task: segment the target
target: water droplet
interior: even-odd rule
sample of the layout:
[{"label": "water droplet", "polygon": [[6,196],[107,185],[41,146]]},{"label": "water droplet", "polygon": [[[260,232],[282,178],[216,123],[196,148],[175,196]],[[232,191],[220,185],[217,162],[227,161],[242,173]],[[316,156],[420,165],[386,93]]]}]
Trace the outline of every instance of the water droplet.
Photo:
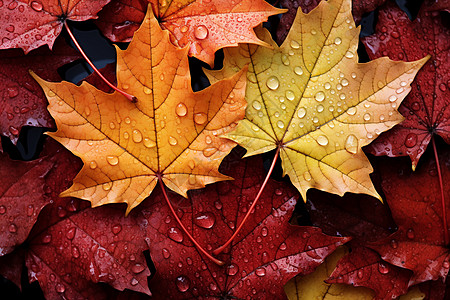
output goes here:
[{"label": "water droplet", "polygon": [[9,126],[9,130],[11,134],[16,135],[16,136],[19,135],[19,131],[16,127],[12,126]]},{"label": "water droplet", "polygon": [[444,83],[440,83],[442,84],[439,84],[439,89],[443,92],[445,92],[447,88],[445,84]]},{"label": "water droplet", "polygon": [[182,292],[186,292],[190,287],[190,282],[189,278],[188,278],[184,276],[180,276],[176,278],[176,285],[179,291]]},{"label": "water droplet", "polygon": [[183,240],[183,236],[181,232],[178,228],[174,227],[171,227],[168,232],[168,237],[174,241],[181,243]]},{"label": "water droplet", "polygon": [[268,235],[268,231],[267,227],[263,227],[261,231],[261,235],[264,237],[266,237]]},{"label": "water droplet", "polygon": [[321,105],[319,104],[316,108],[317,112],[319,112],[319,113],[323,111],[324,109],[323,105]]},{"label": "water droplet", "polygon": [[143,91],[145,94],[150,95],[152,92],[153,91],[149,88],[145,86],[144,85]]},{"label": "water droplet", "polygon": [[133,268],[131,268],[133,273],[138,274],[145,270],[145,266],[141,264],[137,263],[136,264],[131,267]]},{"label": "water droplet", "polygon": [[293,91],[289,90],[288,89],[285,93],[286,98],[290,101],[293,101],[295,99],[295,95]]},{"label": "water droplet", "polygon": [[42,243],[45,244],[47,244],[51,242],[52,238],[53,237],[49,234],[45,235],[44,235],[42,239]]},{"label": "water droplet", "polygon": [[389,97],[389,101],[392,102],[396,101],[397,99],[398,98],[394,95],[392,95]]},{"label": "water droplet", "polygon": [[9,25],[6,27],[6,31],[11,32],[11,33],[14,32],[15,28],[13,25]]},{"label": "water droplet", "polygon": [[325,98],[325,94],[322,92],[318,92],[317,94],[316,92],[315,99],[320,102],[324,100]]},{"label": "water droplet", "polygon": [[227,274],[231,276],[232,276],[236,275],[239,270],[238,266],[233,264],[232,264],[227,267]]},{"label": "water droplet", "polygon": [[171,255],[169,251],[165,248],[162,249],[162,254],[165,259],[168,259]]},{"label": "water droplet", "polygon": [[129,283],[133,286],[136,286],[139,282],[136,278],[132,278],[131,282]]},{"label": "water droplet", "polygon": [[334,42],[336,45],[340,45],[342,42],[341,38],[337,37],[336,37],[334,41]]},{"label": "water droplet", "polygon": [[263,107],[262,106],[260,102],[256,100],[254,102],[253,100],[252,106],[254,109],[259,110]]},{"label": "water droplet", "polygon": [[317,34],[317,31],[313,29],[311,31],[312,36],[313,35]]},{"label": "water droplet", "polygon": [[43,7],[42,4],[36,1],[32,1],[34,2],[31,2],[31,5],[32,9],[33,9],[38,12],[42,11]]},{"label": "water droplet", "polygon": [[305,171],[303,175],[303,176],[306,181],[310,181],[312,179],[311,174],[307,171]]},{"label": "water droplet", "polygon": [[64,293],[65,291],[65,286],[62,284],[58,283],[55,288],[55,290],[59,293]]},{"label": "water droplet", "polygon": [[363,117],[365,121],[369,121],[371,118],[370,114],[368,113],[366,113],[366,115],[365,113]]},{"label": "water droplet", "polygon": [[301,75],[303,74],[303,71],[301,67],[300,66],[296,66],[294,69],[294,73],[300,76]]},{"label": "water droplet", "polygon": [[91,169],[95,169],[97,167],[97,163],[95,161],[91,161],[89,164],[89,165]]},{"label": "water droplet", "polygon": [[13,10],[18,6],[18,3],[16,1],[12,1],[8,6],[8,9]]},{"label": "water droplet", "polygon": [[385,274],[389,273],[389,268],[384,264],[383,263],[379,263],[378,265],[378,269],[381,274]]},{"label": "water droplet", "polygon": [[187,108],[185,104],[184,103],[180,103],[176,106],[176,110],[175,111],[178,116],[182,117],[186,115],[187,113]]},{"label": "water droplet", "polygon": [[74,246],[73,248],[72,246],[72,257],[77,258],[81,257],[80,256],[80,253],[78,247]]},{"label": "water droplet", "polygon": [[122,228],[123,227],[119,224],[115,224],[117,225],[112,226],[112,230],[113,234],[117,235],[117,234],[121,232]]},{"label": "water droplet", "polygon": [[351,134],[347,136],[345,143],[345,148],[348,152],[352,154],[356,154],[358,150],[358,139],[355,135]]},{"label": "water droplet", "polygon": [[102,186],[103,190],[107,191],[111,189],[112,185],[112,182],[105,182],[107,183],[103,183]]},{"label": "water droplet", "polygon": [[342,78],[341,85],[344,86],[348,86],[349,82],[348,80],[344,78],[343,80]]},{"label": "water droplet", "polygon": [[189,27],[185,25],[184,25],[180,27],[180,30],[182,33],[186,33],[188,31]]},{"label": "water droplet", "polygon": [[34,206],[30,204],[29,206],[28,204],[27,211],[27,216],[29,216],[29,217],[33,215],[34,211]]},{"label": "water droplet", "polygon": [[133,130],[132,134],[132,138],[135,143],[137,143],[141,142],[143,138],[141,133],[140,131],[135,129],[136,130]]},{"label": "water droplet", "polygon": [[277,122],[277,126],[281,129],[284,128],[285,125],[283,121],[282,122],[281,120]]},{"label": "water droplet", "polygon": [[116,127],[114,122],[110,122],[109,126],[111,130],[112,129],[116,129],[114,128]]},{"label": "water droplet", "polygon": [[9,229],[8,227],[9,232],[14,233],[18,232],[17,231],[17,226],[14,224],[10,224]]},{"label": "water droplet", "polygon": [[279,249],[283,251],[287,249],[287,247],[286,243],[283,242],[279,247]]},{"label": "water droplet", "polygon": [[119,160],[117,156],[109,155],[111,156],[107,156],[106,159],[109,164],[113,166],[117,165],[119,162]]},{"label": "water droplet", "polygon": [[413,133],[409,133],[406,137],[405,142],[405,146],[409,148],[416,146],[418,139],[417,135]]},{"label": "water droplet", "polygon": [[354,55],[351,51],[347,51],[345,55],[346,58],[350,58],[349,59],[354,57]]},{"label": "water droplet", "polygon": [[210,148],[205,148],[202,152],[205,157],[209,157],[216,153],[218,150],[217,148],[213,147],[208,147]]},{"label": "water droplet", "polygon": [[130,124],[131,123],[131,119],[128,117],[126,117],[124,121],[125,121],[126,124]]},{"label": "water droplet", "polygon": [[144,138],[144,142],[143,143],[145,147],[150,148],[156,145],[155,144],[155,143],[148,138]]},{"label": "water droplet", "polygon": [[[255,274],[260,277],[262,277],[266,275],[266,271],[265,268],[261,267],[262,268],[258,268],[255,270]],[[281,249],[281,246],[280,247]]]},{"label": "water droplet", "polygon": [[306,109],[302,107],[297,111],[297,115],[300,119],[301,118],[305,117],[306,113]]},{"label": "water droplet", "polygon": [[194,116],[194,122],[199,125],[203,125],[207,120],[207,115],[204,113],[196,113]]},{"label": "water droplet", "polygon": [[316,140],[319,145],[324,146],[328,145],[328,141],[329,142],[327,137],[323,135],[319,135]]},{"label": "water droplet", "polygon": [[329,90],[331,88],[331,84],[328,82],[327,82],[324,84],[324,88],[327,90]]},{"label": "water droplet", "polygon": [[169,136],[169,144],[173,146],[177,145],[178,142],[177,139],[172,136]]},{"label": "water droplet", "polygon": [[74,227],[70,228],[66,233],[66,238],[70,240],[73,240],[76,234],[76,228]]},{"label": "water droplet", "polygon": [[407,236],[409,239],[413,239],[415,238],[415,234],[413,228],[412,230],[411,228],[407,230]]},{"label": "water droplet", "polygon": [[356,107],[351,107],[346,111],[347,113],[347,114],[351,115],[355,115],[357,111]]},{"label": "water droplet", "polygon": [[363,270],[358,270],[357,272],[357,276],[360,280],[361,279],[364,277],[364,273]]},{"label": "water droplet", "polygon": [[197,39],[201,40],[205,39],[208,35],[208,29],[203,25],[198,25],[194,30],[194,35]]},{"label": "water droplet", "polygon": [[215,215],[209,212],[203,212],[198,214],[197,214],[194,219],[194,223],[198,226],[207,229],[209,229],[213,227],[215,223]]},{"label": "water droplet", "polygon": [[290,45],[293,49],[298,49],[300,48],[300,44],[296,41],[295,40],[291,40]]},{"label": "water droplet", "polygon": [[268,78],[266,82],[267,87],[272,90],[276,90],[279,86],[279,81],[277,77],[273,76],[272,76]]},{"label": "water droplet", "polygon": [[290,62],[289,59],[287,55],[283,54],[281,58],[282,59],[282,63],[287,66],[291,63]]}]

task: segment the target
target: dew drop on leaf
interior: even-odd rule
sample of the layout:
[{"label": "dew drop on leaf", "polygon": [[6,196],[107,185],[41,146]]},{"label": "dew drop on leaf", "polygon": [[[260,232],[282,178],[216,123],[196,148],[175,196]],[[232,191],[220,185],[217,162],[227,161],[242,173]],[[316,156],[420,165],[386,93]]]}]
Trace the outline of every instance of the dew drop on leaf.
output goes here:
[{"label": "dew drop on leaf", "polygon": [[261,267],[263,268],[258,268],[255,270],[255,274],[260,277],[262,277],[266,275],[266,271],[265,268]]},{"label": "dew drop on leaf", "polygon": [[179,103],[176,107],[175,111],[177,115],[181,117],[186,116],[188,110],[187,109],[186,105],[183,103]]},{"label": "dew drop on leaf", "polygon": [[272,90],[274,90],[278,89],[279,85],[279,81],[277,77],[275,76],[271,76],[267,79],[266,83],[267,87]]},{"label": "dew drop on leaf", "polygon": [[346,111],[347,113],[347,114],[352,116],[356,114],[357,110],[356,107],[351,107]]},{"label": "dew drop on leaf", "polygon": [[69,229],[66,234],[66,238],[70,240],[73,240],[75,236],[76,232],[76,228],[74,227],[73,227]]},{"label": "dew drop on leaf", "polygon": [[194,223],[198,226],[207,229],[209,229],[213,227],[215,223],[215,219],[216,221],[214,214],[213,214],[209,212],[204,212],[197,214],[194,219]]},{"label": "dew drop on leaf", "polygon": [[135,129],[136,130],[133,130],[132,134],[132,138],[135,143],[137,143],[141,142],[143,138],[141,132],[139,130]]},{"label": "dew drop on leaf", "polygon": [[328,145],[329,142],[327,137],[323,135],[319,135],[316,140],[319,145],[324,146]]},{"label": "dew drop on leaf", "polygon": [[204,113],[196,113],[194,116],[194,122],[199,125],[203,125],[207,120],[207,115]]},{"label": "dew drop on leaf", "polygon": [[108,156],[106,157],[107,161],[110,165],[114,166],[118,164],[119,160],[117,156],[109,155],[111,156]]},{"label": "dew drop on leaf", "polygon": [[145,269],[144,265],[137,263],[138,264],[134,264],[131,269],[132,269],[132,272],[136,274],[138,274],[145,270]]},{"label": "dew drop on leaf", "polygon": [[317,101],[322,102],[325,98],[325,94],[322,92],[318,92],[317,94],[316,92],[315,98]]},{"label": "dew drop on leaf", "polygon": [[303,70],[300,66],[296,66],[294,69],[294,73],[298,75],[302,75],[303,74]]},{"label": "dew drop on leaf", "polygon": [[65,286],[62,284],[58,283],[55,288],[55,290],[59,293],[64,293],[65,291]]},{"label": "dew drop on leaf", "polygon": [[181,243],[183,240],[183,236],[181,232],[178,228],[174,227],[171,227],[168,232],[168,234],[169,238],[176,242],[177,242]]},{"label": "dew drop on leaf", "polygon": [[379,263],[378,266],[378,270],[381,274],[385,274],[389,273],[389,269],[385,264],[381,263]]},{"label": "dew drop on leaf", "polygon": [[416,146],[418,138],[416,134],[412,133],[410,133],[406,136],[405,141],[405,146],[409,148]]},{"label": "dew drop on leaf", "polygon": [[45,244],[47,244],[51,242],[52,238],[53,237],[49,234],[45,235],[44,235],[42,239],[42,243]]},{"label": "dew drop on leaf", "polygon": [[300,119],[301,118],[305,117],[306,113],[306,109],[302,107],[297,111],[297,115]]},{"label": "dew drop on leaf", "polygon": [[358,149],[358,139],[355,135],[351,134],[347,136],[345,143],[345,150],[352,154],[356,154]]},{"label": "dew drop on leaf", "polygon": [[115,224],[117,225],[112,226],[112,230],[113,234],[117,235],[118,234],[121,232],[122,228],[123,227],[119,224]]},{"label": "dew drop on leaf", "polygon": [[177,145],[178,142],[177,139],[172,136],[169,136],[169,144],[173,146]]},{"label": "dew drop on leaf", "polygon": [[198,25],[194,30],[194,35],[197,39],[202,40],[203,40],[207,37],[209,33],[207,28],[203,25]]},{"label": "dew drop on leaf", "polygon": [[162,254],[165,259],[168,259],[171,255],[168,249],[164,248],[162,250]]},{"label": "dew drop on leaf", "polygon": [[135,286],[139,283],[137,279],[136,278],[132,278],[131,282],[129,283],[133,286]]},{"label": "dew drop on leaf", "polygon": [[30,3],[32,4],[31,5],[32,9],[38,12],[42,11],[43,7],[42,4],[36,1],[34,1]]},{"label": "dew drop on leaf", "polygon": [[17,231],[17,226],[14,224],[10,224],[9,229],[8,227],[9,232],[14,233],[18,232]]}]

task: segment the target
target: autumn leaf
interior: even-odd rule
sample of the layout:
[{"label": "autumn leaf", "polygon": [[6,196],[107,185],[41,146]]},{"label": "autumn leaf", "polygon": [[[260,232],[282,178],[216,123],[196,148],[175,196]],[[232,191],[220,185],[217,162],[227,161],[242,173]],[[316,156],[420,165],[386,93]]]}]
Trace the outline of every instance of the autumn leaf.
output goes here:
[{"label": "autumn leaf", "polygon": [[7,154],[0,154],[0,176],[1,180],[0,191],[0,256],[10,253],[16,246],[24,242],[37,219],[42,208],[51,201],[45,197],[44,184],[46,175],[53,166],[53,162],[41,159],[31,162],[24,162],[14,161],[9,158]]},{"label": "autumn leaf", "polygon": [[67,82],[52,83],[37,79],[43,88],[49,100],[49,110],[56,121],[58,131],[49,134],[82,159],[85,165],[74,181],[73,186],[62,194],[88,200],[95,206],[110,203],[126,202],[128,206],[127,213],[150,194],[159,178],[171,189],[183,195],[190,189],[200,188],[209,183],[229,178],[217,172],[218,166],[225,155],[234,147],[235,143],[218,136],[230,131],[243,116],[245,107],[243,96],[245,88],[244,70],[232,77],[197,93],[191,91],[187,55],[188,48],[178,49],[169,43],[168,31],[162,31],[149,9],[149,14],[126,51],[118,50],[117,86],[140,99],[136,104],[132,103],[118,93],[107,94],[86,83],[76,86]]},{"label": "autumn leaf", "polygon": [[[367,245],[379,253],[383,259],[394,265],[414,271],[414,273],[408,285],[420,283],[429,280],[446,280],[450,265],[450,254],[444,239],[444,229],[442,225],[443,213],[441,203],[441,196],[438,177],[437,179],[436,163],[434,159],[429,159],[419,168],[414,173],[404,160],[386,158],[380,166],[381,173],[383,178],[382,185],[386,197],[386,201],[390,208],[394,219],[399,228],[396,232],[385,238]],[[448,147],[445,147],[446,151],[441,154],[439,158],[443,166],[448,165],[450,159]],[[449,170],[446,166],[441,169],[444,180],[450,176]],[[450,187],[447,183],[444,187],[444,194],[449,195]]]},{"label": "autumn leaf", "polygon": [[[202,255],[179,228],[166,204],[162,194],[154,192],[152,201],[146,201],[138,208],[148,221],[147,233],[150,254],[155,265],[157,272],[150,282],[151,291],[156,299],[192,299],[203,298],[244,299],[249,296],[253,299],[284,299],[283,286],[288,280],[297,274],[309,274],[337,247],[350,239],[343,237],[332,237],[323,234],[319,228],[295,226],[288,223],[294,209],[299,193],[288,183],[269,180],[260,200],[246,225],[229,247],[218,258],[227,263],[223,266],[218,266]],[[189,224],[189,231],[197,240],[202,241],[207,249],[212,249],[220,245],[234,233],[235,228],[239,225],[250,206],[254,196],[265,176],[261,157],[253,157],[242,160],[233,156],[233,152],[224,161],[220,170],[236,179],[210,185],[202,190],[190,191],[188,200],[174,194],[170,197],[176,207],[176,211],[184,224]]]},{"label": "autumn leaf", "polygon": [[378,134],[403,120],[396,108],[409,91],[409,85],[420,67],[429,57],[411,63],[395,62],[383,58],[364,64],[359,64],[356,52],[359,32],[352,19],[350,1],[335,1],[321,2],[318,7],[306,15],[299,11],[289,34],[282,46],[278,47],[271,39],[267,31],[260,31],[263,40],[271,44],[275,50],[246,44],[238,49],[227,49],[223,70],[214,72],[207,72],[212,81],[226,76],[244,65],[249,64],[246,97],[247,102],[246,119],[239,124],[233,133],[225,136],[237,142],[248,150],[247,155],[253,155],[279,148],[284,172],[305,198],[308,188],[314,188],[341,195],[346,192],[365,193],[381,199],[369,178],[372,168],[361,148],[376,138]]},{"label": "autumn leaf", "polygon": [[0,72],[1,76],[0,85],[1,94],[0,99],[0,134],[10,138],[14,145],[16,143],[22,126],[33,126],[53,128],[54,124],[46,108],[47,102],[41,88],[39,86],[28,73],[30,69],[47,80],[61,80],[56,70],[63,65],[71,62],[81,57],[72,49],[64,44],[62,40],[58,40],[55,44],[52,52],[44,48],[33,51],[29,53],[25,56],[22,50],[16,49],[2,50],[0,60]]},{"label": "autumn leaf", "polygon": [[342,284],[330,284],[325,282],[341,257],[348,253],[348,250],[344,247],[339,247],[333,254],[326,258],[325,262],[316,269],[314,273],[304,276],[298,276],[289,281],[284,288],[289,300],[298,300],[321,299],[325,300],[332,299],[354,299],[369,300],[373,299],[373,293],[370,289],[359,287],[353,287]]},{"label": "autumn leaf", "polygon": [[[432,58],[418,74],[416,81],[412,85],[412,90],[398,110],[407,119],[387,133],[381,135],[369,148],[371,152],[377,155],[402,156],[409,155],[412,161],[412,166],[415,170],[421,156],[424,152],[433,136],[438,135],[450,144],[449,126],[448,121],[450,117],[449,103],[450,95],[450,79],[448,69],[449,50],[450,44],[450,29],[444,25],[438,12],[431,12],[421,9],[416,20],[410,21],[406,14],[398,8],[395,4],[389,3],[380,10],[375,34],[362,40],[365,45],[370,58],[374,58],[386,55],[395,60],[402,60],[411,61],[430,53]],[[432,1],[427,1],[423,5],[425,9]],[[403,87],[398,90],[402,91]]]},{"label": "autumn leaf", "polygon": [[194,56],[210,65],[214,64],[214,54],[217,50],[225,47],[236,46],[240,43],[249,43],[267,46],[267,44],[257,38],[253,31],[254,27],[267,20],[269,16],[278,14],[286,11],[273,7],[263,0],[243,0],[229,1],[213,0],[209,1],[195,0],[158,1],[154,0],[117,0],[108,5],[101,14],[101,20],[97,23],[107,37],[114,41],[129,41],[144,16],[147,2],[151,3],[156,16],[163,29],[169,30],[176,39],[176,43],[182,47],[190,44],[189,55]]},{"label": "autumn leaf", "polygon": [[52,49],[53,44],[56,38],[60,33],[65,21],[66,20],[79,21],[83,21],[96,18],[96,13],[111,0],[89,1],[91,0],[81,1],[69,0],[62,4],[58,1],[54,0],[49,0],[45,1],[39,0],[3,0],[0,6],[0,22],[2,25],[0,28],[0,49],[17,48],[22,48],[27,53],[32,50],[46,44]]}]

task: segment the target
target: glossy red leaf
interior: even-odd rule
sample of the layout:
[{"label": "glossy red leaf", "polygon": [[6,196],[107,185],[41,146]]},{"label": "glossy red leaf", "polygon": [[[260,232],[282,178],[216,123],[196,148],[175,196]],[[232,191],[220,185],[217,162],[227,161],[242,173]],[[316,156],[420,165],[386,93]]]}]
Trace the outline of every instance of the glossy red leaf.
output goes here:
[{"label": "glossy red leaf", "polygon": [[425,8],[429,11],[445,11],[450,12],[450,0],[437,0],[433,1],[428,1],[431,3],[427,3],[430,5]]},{"label": "glossy red leaf", "polygon": [[[404,160],[385,158],[380,165],[380,171],[383,177],[382,186],[386,197],[386,201],[390,208],[398,229],[395,233],[381,240],[367,245],[379,253],[384,260],[400,267],[412,270],[414,274],[410,281],[410,285],[430,280],[445,279],[448,273],[450,265],[450,256],[449,249],[444,241],[444,231],[442,227],[442,212],[440,188],[436,168],[436,162],[432,159],[425,161],[414,173]],[[448,182],[450,175],[450,148],[441,146],[439,158],[444,182]],[[450,192],[450,185],[444,183],[444,195],[448,196]],[[448,198],[447,199],[447,216],[449,215]]]},{"label": "glossy red leaf", "polygon": [[411,271],[394,266],[382,260],[378,254],[369,248],[363,247],[352,248],[352,252],[341,259],[335,269],[326,282],[329,283],[344,283],[356,286],[364,286],[370,288],[376,292],[375,299],[379,300],[384,299],[393,299],[406,293],[408,289],[408,283],[412,273]]},{"label": "glossy red leaf", "polygon": [[88,0],[82,1],[72,0],[68,0],[63,3],[57,0],[2,0],[0,6],[0,49],[21,48],[27,53],[32,50],[46,44],[51,49],[56,38],[60,33],[65,20],[80,21],[97,18],[96,14],[111,0]]},{"label": "glossy red leaf", "polygon": [[[450,75],[449,68],[450,28],[445,25],[439,12],[429,12],[422,8],[416,20],[410,21],[405,13],[392,3],[388,3],[380,11],[375,34],[362,40],[365,45],[370,58],[374,59],[383,56],[388,56],[394,60],[401,60],[412,61],[428,54],[433,56],[418,73],[415,80],[411,85],[412,89],[399,108],[399,110],[406,119],[387,133],[384,133],[368,147],[369,151],[376,155],[401,156],[409,155],[412,161],[413,170],[416,167],[420,158],[434,134],[440,135],[446,142],[450,144]],[[425,1],[425,6],[432,1]],[[403,92],[401,87],[398,92]]]},{"label": "glossy red leaf", "polygon": [[9,137],[14,144],[17,142],[22,126],[31,126],[53,128],[54,123],[46,108],[48,103],[41,88],[33,78],[29,74],[29,70],[32,70],[40,76],[49,80],[56,81],[61,79],[57,72],[58,68],[81,57],[76,52],[76,51],[68,46],[60,38],[52,51],[44,48],[35,50],[26,55],[19,49],[2,50],[0,57],[0,127],[0,134]]},{"label": "glossy red leaf", "polygon": [[[230,247],[217,258],[225,262],[225,266],[218,266],[200,254],[178,227],[162,198],[161,194],[156,194],[152,201],[145,204],[142,212],[148,220],[148,233],[150,253],[157,271],[149,284],[156,299],[187,299],[203,297],[257,298],[284,299],[283,285],[291,278],[298,274],[309,274],[337,247],[350,239],[324,235],[319,228],[294,226],[288,223],[299,195],[292,186],[286,183],[270,180],[254,212]],[[179,216],[192,234],[209,251],[219,246],[231,236],[237,224],[241,221],[263,181],[265,174],[260,157],[254,157],[239,161],[230,161],[228,157],[224,164],[223,172],[234,177],[234,181],[222,182],[212,185],[201,191],[190,192],[189,200],[170,193],[170,197],[177,206]]]},{"label": "glossy red leaf", "polygon": [[31,162],[15,161],[11,160],[7,154],[0,154],[0,176],[1,180],[0,191],[0,255],[4,255],[11,252],[18,245],[24,242],[37,219],[42,208],[50,202],[50,199],[45,196],[45,191],[44,187],[45,181],[45,177],[54,164],[50,161],[44,158]]},{"label": "glossy red leaf", "polygon": [[[300,7],[304,13],[308,13],[320,3],[320,0],[306,0],[302,1],[294,0],[281,0],[280,3],[282,8],[289,9],[286,13],[282,15],[276,34],[277,38],[277,43],[280,44],[284,41],[290,29],[297,12],[298,8]],[[352,12],[354,19],[357,24],[361,21],[362,16],[366,13],[374,10],[385,2],[387,0],[352,0]]]}]

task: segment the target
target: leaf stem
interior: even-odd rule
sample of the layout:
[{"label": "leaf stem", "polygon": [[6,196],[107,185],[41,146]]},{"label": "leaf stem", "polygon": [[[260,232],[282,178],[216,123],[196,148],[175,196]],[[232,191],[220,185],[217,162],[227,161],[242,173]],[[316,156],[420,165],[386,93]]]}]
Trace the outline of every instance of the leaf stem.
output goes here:
[{"label": "leaf stem", "polygon": [[104,82],[113,89],[124,96],[130,101],[133,103],[137,103],[137,98],[134,96],[129,94],[118,88],[109,82],[99,71],[96,67],[87,56],[77,41],[69,27],[66,20],[65,22],[64,20],[64,25],[69,35],[77,48],[87,62],[91,67]]},{"label": "leaf stem", "polygon": [[251,213],[254,209],[267,183],[269,179],[271,174],[273,171],[280,152],[280,147],[277,147],[276,153],[275,153],[273,161],[264,181],[256,197],[251,206],[247,212],[244,218],[237,229],[234,233],[228,240],[227,242],[218,248],[213,251],[213,254],[216,255],[220,254],[234,239],[240,231],[247,220]]},{"label": "leaf stem", "polygon": [[440,165],[438,157],[437,148],[435,144],[435,140],[433,135],[432,140],[432,142],[437,169],[439,180],[441,195],[441,202],[443,213],[443,217],[444,237],[444,241],[446,246],[450,245],[449,244],[449,234],[447,221],[446,212],[446,207],[445,203],[444,192],[442,176]]},{"label": "leaf stem", "polygon": [[165,199],[172,213],[179,225],[182,229],[199,251],[201,252],[211,260],[218,265],[222,266],[225,263],[222,261],[217,259],[204,250],[187,230],[177,215],[170,201],[166,192],[165,187],[161,179],[159,177],[158,181],[163,192],[164,196]]}]

